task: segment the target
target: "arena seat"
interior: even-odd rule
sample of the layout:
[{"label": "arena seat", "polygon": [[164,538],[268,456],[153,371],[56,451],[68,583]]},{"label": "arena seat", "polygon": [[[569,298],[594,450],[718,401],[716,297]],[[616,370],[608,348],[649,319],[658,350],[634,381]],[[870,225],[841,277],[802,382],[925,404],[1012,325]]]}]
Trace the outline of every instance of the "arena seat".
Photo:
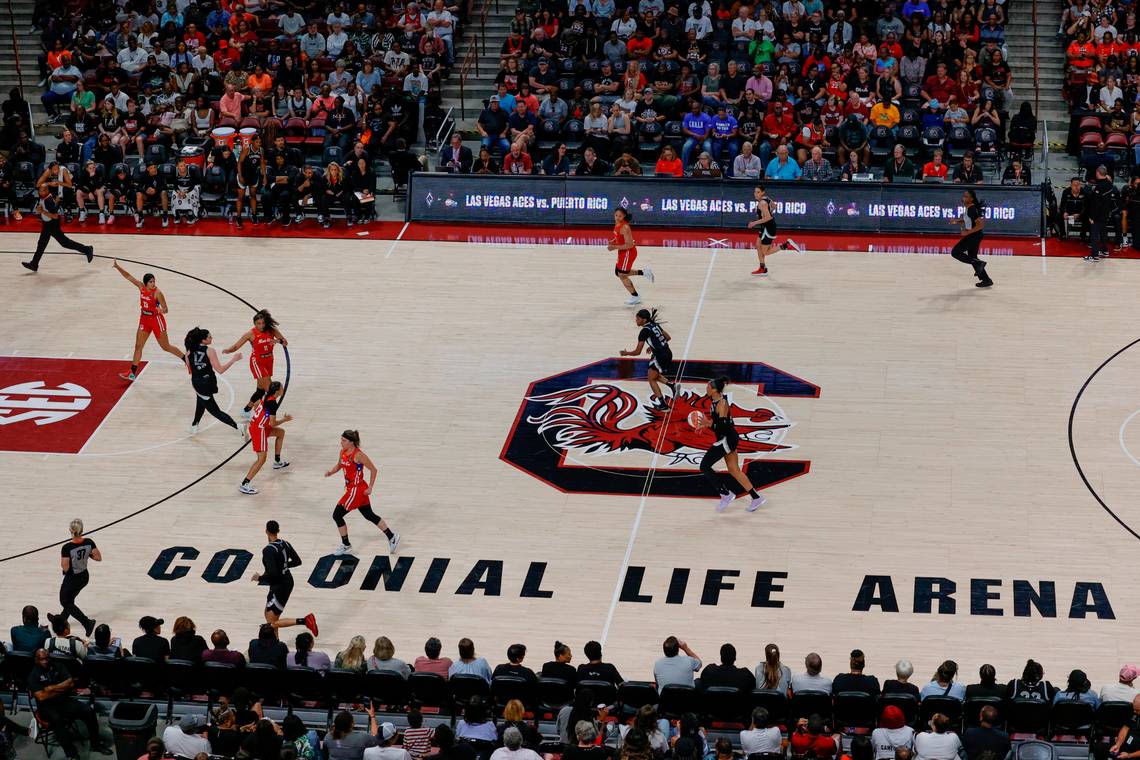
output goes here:
[{"label": "arena seat", "polygon": [[1051,741],[1059,741],[1064,742],[1081,741],[1086,742],[1091,738],[1095,717],[1095,711],[1091,704],[1080,700],[1063,700],[1053,704],[1049,717]]},{"label": "arena seat", "polygon": [[768,713],[771,724],[783,726],[787,721],[789,713],[789,702],[785,693],[774,689],[756,689],[751,692],[750,699],[751,709],[764,708]]},{"label": "arena seat", "polygon": [[789,722],[794,725],[800,718],[806,718],[818,713],[826,722],[832,718],[833,710],[831,695],[825,692],[810,690],[803,690],[793,694],[789,706]]},{"label": "arena seat", "polygon": [[927,724],[935,713],[942,713],[949,718],[951,727],[955,730],[961,725],[963,705],[961,701],[953,697],[938,695],[932,695],[920,700],[920,719],[922,724]]},{"label": "arena seat", "polygon": [[485,702],[489,702],[491,698],[491,687],[483,677],[472,674],[455,674],[448,681],[452,703],[458,708],[463,709],[473,697],[478,697]]},{"label": "arena seat", "polygon": [[411,696],[424,707],[439,712],[445,711],[451,715],[453,702],[448,685],[448,681],[438,674],[413,672],[408,679],[408,686]]},{"label": "arena seat", "polygon": [[354,670],[332,668],[325,675],[325,686],[329,701],[330,712],[336,710],[340,705],[358,703],[363,700],[364,688],[363,675]]},{"label": "arena seat", "polygon": [[740,729],[747,725],[749,712],[748,695],[738,687],[714,686],[704,689],[700,695],[699,706],[705,719],[714,724],[737,724]]},{"label": "arena seat", "polygon": [[275,666],[262,663],[249,663],[242,669],[239,679],[240,684],[263,699],[267,705],[280,705],[286,693],[284,674],[283,670]]},{"label": "arena seat", "polygon": [[[660,697],[655,685],[651,682],[639,681],[625,681],[617,688],[616,701],[620,702],[623,716],[630,716],[646,704],[657,705]],[[579,690],[589,683],[594,690],[595,694],[600,695],[599,687],[594,685],[602,682],[585,682],[579,684]],[[606,701],[600,697],[598,701]]]},{"label": "arena seat", "polygon": [[907,725],[914,725],[919,714],[919,701],[915,696],[905,693],[890,693],[881,696],[879,702],[880,711],[888,706],[894,706],[898,708],[902,711]]},{"label": "arena seat", "polygon": [[391,711],[405,707],[409,703],[410,691],[407,679],[401,674],[395,671],[387,670],[370,670],[364,674],[362,684],[362,696],[384,710]]},{"label": "arena seat", "polygon": [[659,691],[658,713],[663,717],[669,719],[679,719],[683,714],[700,710],[701,695],[695,687],[678,684],[668,684]]},{"label": "arena seat", "polygon": [[320,671],[307,667],[289,667],[284,674],[284,692],[290,707],[297,706],[317,706],[326,702],[326,685],[324,677]]},{"label": "arena seat", "polygon": [[869,692],[843,691],[835,694],[833,700],[834,718],[837,730],[841,730],[849,734],[868,734],[876,725],[878,717],[878,706],[877,701]]},{"label": "arena seat", "polygon": [[978,727],[980,723],[980,714],[982,709],[987,706],[994,707],[998,712],[998,721],[993,725],[998,726],[1004,726],[1006,717],[1004,711],[1005,700],[998,697],[973,697],[965,700],[963,707],[963,723],[965,728]]},{"label": "arena seat", "polygon": [[491,695],[499,714],[510,700],[519,700],[529,712],[537,706],[537,687],[535,682],[521,677],[509,676],[500,676],[492,679],[491,686]]}]

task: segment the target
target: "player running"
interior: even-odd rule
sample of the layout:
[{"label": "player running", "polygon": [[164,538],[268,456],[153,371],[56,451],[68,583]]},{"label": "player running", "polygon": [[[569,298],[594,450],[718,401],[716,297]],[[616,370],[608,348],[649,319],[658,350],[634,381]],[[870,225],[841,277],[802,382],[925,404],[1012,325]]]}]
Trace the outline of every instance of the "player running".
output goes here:
[{"label": "player running", "polygon": [[304,625],[314,637],[318,637],[318,626],[314,615],[310,613],[301,618],[280,618],[295,587],[291,569],[300,566],[302,562],[292,545],[279,537],[280,529],[278,522],[274,520],[266,522],[265,530],[268,542],[262,550],[263,572],[252,576],[253,582],[269,587],[264,614],[267,623],[277,629],[299,625]]},{"label": "player running", "polygon": [[675,397],[677,393],[677,385],[669,380],[674,371],[673,358],[669,343],[671,336],[660,324],[657,309],[642,309],[635,314],[635,323],[641,328],[638,334],[638,344],[634,350],[620,350],[620,356],[640,356],[647,343],[651,354],[647,378],[652,390],[651,401],[661,409],[667,409],[669,405],[666,401],[661,389],[661,383],[667,384]]},{"label": "player running", "polygon": [[116,259],[113,263],[113,268],[139,290],[140,302],[140,317],[131,367],[129,373],[119,373],[123,380],[133,381],[137,378],[138,364],[141,358],[143,349],[149,335],[153,334],[162,349],[184,361],[185,355],[170,344],[167,334],[167,328],[164,315],[168,313],[168,302],[164,294],[158,289],[154,274],[145,273],[142,282],[135,278],[120,266]]},{"label": "player running", "polygon": [[652,283],[655,279],[653,271],[647,267],[633,271],[632,267],[637,257],[638,253],[630,224],[632,217],[628,211],[619,207],[614,212],[615,224],[612,238],[606,248],[617,253],[617,261],[615,267],[615,274],[630,294],[630,298],[625,303],[629,305],[635,305],[641,302],[640,296],[629,277],[633,276],[644,276]]},{"label": "player running", "polygon": [[726,488],[713,469],[713,465],[723,458],[729,472],[753,499],[745,510],[752,513],[765,503],[765,497],[757,492],[746,475],[741,471],[737,451],[739,437],[732,420],[730,404],[722,392],[729,381],[725,376],[708,382],[707,394],[711,401],[709,418],[701,415],[693,427],[698,430],[711,427],[716,439],[714,445],[707,451],[700,464],[701,471],[721,496],[716,512],[723,512],[737,496],[731,489]]},{"label": "player running", "polygon": [[[388,538],[390,553],[395,553],[401,538],[400,534],[392,532],[386,522],[371,509],[370,498],[379,470],[359,447],[360,441],[359,431],[345,430],[340,439],[341,450],[337,465],[324,473],[324,477],[331,477],[339,470],[343,471],[345,482],[345,493],[334,509],[333,518],[341,538],[341,543],[334,551],[335,555],[351,554],[352,548],[349,540],[347,526],[344,519],[347,513],[357,510],[363,517],[377,526]],[[363,472],[366,468],[370,474],[365,484]]]},{"label": "player running", "polygon": [[[257,385],[257,390],[263,391],[267,389],[272,379],[274,359],[274,348],[277,343],[287,346],[288,342],[278,329],[278,324],[266,308],[255,313],[253,320],[253,327],[242,336],[231,346],[223,350],[223,354],[231,354],[247,342],[251,345],[249,367]],[[248,420],[253,406],[256,402],[256,391],[242,410],[242,420]]]},{"label": "player running", "polygon": [[[760,266],[750,274],[765,278],[768,274],[768,269],[766,265],[766,257],[775,252],[775,242],[777,234],[777,226],[771,199],[766,196],[766,188],[762,185],[757,185],[754,190],[755,208],[757,219],[748,223],[748,228],[756,230],[758,235],[756,243],[756,250]],[[786,250],[790,248],[798,253],[803,252],[800,246],[790,238],[778,247],[782,250]]]},{"label": "player running", "polygon": [[220,409],[214,397],[218,390],[217,383],[217,373],[224,373],[235,363],[241,359],[240,353],[225,363],[221,363],[212,345],[212,336],[208,330],[196,326],[188,332],[184,341],[191,380],[196,396],[196,406],[193,421],[189,429],[191,436],[196,434],[204,412],[208,411],[219,421],[236,429],[244,440],[247,434],[247,427],[238,424],[225,412]]},{"label": "player running", "polygon": [[279,397],[283,384],[275,381],[270,383],[265,391],[256,391],[255,396],[258,403],[253,412],[252,418],[249,423],[249,432],[253,445],[253,449],[257,457],[239,487],[240,492],[247,495],[254,495],[259,492],[249,484],[267,460],[268,438],[275,438],[273,470],[285,469],[291,464],[281,458],[285,433],[281,426],[294,418],[285,413],[279,420],[276,415],[280,401]]}]

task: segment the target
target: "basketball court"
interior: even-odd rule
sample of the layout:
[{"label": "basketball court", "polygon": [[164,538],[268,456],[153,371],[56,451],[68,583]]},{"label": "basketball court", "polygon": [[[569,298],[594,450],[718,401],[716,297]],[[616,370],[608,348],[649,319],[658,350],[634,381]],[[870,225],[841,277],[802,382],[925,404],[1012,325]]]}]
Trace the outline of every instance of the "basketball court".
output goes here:
[{"label": "basketball court", "polygon": [[[645,305],[659,308],[684,371],[684,404],[699,409],[706,379],[725,374],[751,474],[769,501],[752,515],[741,498],[722,514],[696,467],[708,441],[675,416],[650,414],[644,360],[618,360],[638,334],[605,246],[551,242],[416,240],[404,227],[398,240],[87,235],[99,258],[48,256],[33,276],[6,252],[0,272],[5,330],[0,337],[0,485],[6,529],[0,532],[0,622],[13,625],[23,604],[56,610],[59,552],[70,518],[83,517],[105,555],[79,605],[129,642],[140,615],[191,616],[202,634],[224,627],[237,646],[256,635],[265,593],[255,583],[265,520],[276,519],[304,560],[288,615],[318,614],[321,649],[335,654],[355,634],[389,636],[408,662],[437,634],[451,656],[463,635],[494,665],[513,641],[524,641],[537,668],[556,637],[575,648],[597,638],[627,678],[648,678],[662,638],[676,633],[708,661],[730,640],[750,668],[775,641],[795,672],[809,650],[822,653],[825,673],[842,672],[852,647],[866,650],[869,670],[886,678],[896,658],[911,658],[921,683],[946,656],[958,660],[968,681],[984,661],[1008,679],[1032,656],[1055,683],[1082,666],[1098,687],[1137,656],[1135,563],[1140,522],[1140,347],[1136,347],[1137,263],[1032,255],[989,257],[994,289],[976,290],[970,269],[942,255],[820,251],[774,256],[767,281],[748,277],[756,258],[746,250],[702,241],[683,246],[642,245],[640,261],[656,270],[656,284],[639,282]],[[236,491],[253,452],[210,418],[189,438],[193,395],[184,369],[150,341],[141,378],[128,388],[116,375],[127,367],[137,321],[137,292],[110,268],[114,256],[136,277],[151,271],[168,298],[171,342],[201,324],[223,348],[249,328],[254,306],[271,309],[290,345],[277,353],[278,380],[288,366],[286,470],[262,469],[252,498]],[[404,538],[393,558],[382,535],[357,515],[347,517],[356,559],[336,559],[332,510],[342,492],[340,477],[321,477],[337,460],[339,433],[354,428],[381,471],[373,505]],[[244,359],[220,378],[219,404],[235,413],[254,387]],[[35,236],[13,232],[3,247],[27,251]]]}]

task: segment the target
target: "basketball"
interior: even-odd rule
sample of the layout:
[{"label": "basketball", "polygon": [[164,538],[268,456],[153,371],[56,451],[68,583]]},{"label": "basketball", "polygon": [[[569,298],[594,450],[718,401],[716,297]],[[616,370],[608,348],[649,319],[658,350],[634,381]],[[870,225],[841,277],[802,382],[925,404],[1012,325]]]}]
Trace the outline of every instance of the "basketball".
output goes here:
[{"label": "basketball", "polygon": [[706,423],[706,417],[701,411],[693,411],[688,416],[688,422],[693,429],[699,429]]}]

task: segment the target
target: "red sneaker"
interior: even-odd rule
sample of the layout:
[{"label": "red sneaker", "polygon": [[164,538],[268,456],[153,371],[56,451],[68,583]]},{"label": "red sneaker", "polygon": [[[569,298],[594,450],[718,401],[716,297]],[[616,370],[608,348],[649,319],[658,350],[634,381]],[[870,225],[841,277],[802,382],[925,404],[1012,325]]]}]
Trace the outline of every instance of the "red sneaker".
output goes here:
[{"label": "red sneaker", "polygon": [[317,623],[314,615],[311,613],[304,618],[304,625],[311,633],[316,638],[319,634]]},{"label": "red sneaker", "polygon": [[754,276],[764,277],[768,275],[768,270],[765,265],[761,265],[760,267],[750,273]]}]

